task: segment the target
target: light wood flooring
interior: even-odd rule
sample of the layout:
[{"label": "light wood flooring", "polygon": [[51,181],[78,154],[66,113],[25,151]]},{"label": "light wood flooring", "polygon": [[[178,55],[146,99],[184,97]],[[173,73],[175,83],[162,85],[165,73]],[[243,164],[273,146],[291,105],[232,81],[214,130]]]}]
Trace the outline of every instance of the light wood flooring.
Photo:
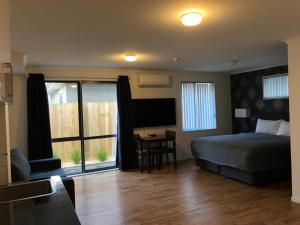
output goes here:
[{"label": "light wood flooring", "polygon": [[178,170],[174,171],[171,166],[160,171],[155,171],[151,174],[146,173],[142,174],[138,171],[132,172],[125,172],[115,171],[76,177],[75,176],[77,213],[83,225],[148,225],[152,224],[171,225],[264,225],[300,225],[300,205],[291,202],[291,185],[288,181],[257,188],[208,172],[201,170],[194,165],[194,161],[190,160],[179,163]]}]

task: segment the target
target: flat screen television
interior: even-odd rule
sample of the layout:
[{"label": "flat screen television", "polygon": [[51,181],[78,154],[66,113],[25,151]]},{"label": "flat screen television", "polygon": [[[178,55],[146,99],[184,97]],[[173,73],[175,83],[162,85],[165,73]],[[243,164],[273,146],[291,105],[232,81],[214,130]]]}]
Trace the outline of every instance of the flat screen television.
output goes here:
[{"label": "flat screen television", "polygon": [[156,99],[133,99],[134,111],[134,128],[150,127],[167,126],[176,125],[176,107],[175,98],[160,98]]}]

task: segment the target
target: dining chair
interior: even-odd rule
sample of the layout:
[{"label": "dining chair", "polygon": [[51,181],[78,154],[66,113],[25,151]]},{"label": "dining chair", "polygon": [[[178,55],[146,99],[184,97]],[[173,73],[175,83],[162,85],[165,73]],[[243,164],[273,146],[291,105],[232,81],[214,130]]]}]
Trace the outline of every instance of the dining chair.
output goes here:
[{"label": "dining chair", "polygon": [[[144,167],[144,158],[146,158],[146,160],[150,158],[150,159],[151,160],[146,162],[148,163],[151,169],[154,164],[155,164],[155,158],[158,163],[159,154],[158,156],[159,152],[155,148],[151,148],[151,145],[149,150],[148,151],[148,146],[143,142],[139,134],[134,134],[135,145],[137,154],[140,159],[141,164],[140,169],[141,173],[143,173]],[[148,157],[148,154],[150,154],[150,157]]]},{"label": "dining chair", "polygon": [[168,167],[169,165],[169,154],[173,154],[174,168],[175,169],[177,169],[177,164],[176,147],[176,132],[170,130],[166,130],[165,133],[166,139],[165,144],[161,151],[161,153],[166,155],[167,163]]}]

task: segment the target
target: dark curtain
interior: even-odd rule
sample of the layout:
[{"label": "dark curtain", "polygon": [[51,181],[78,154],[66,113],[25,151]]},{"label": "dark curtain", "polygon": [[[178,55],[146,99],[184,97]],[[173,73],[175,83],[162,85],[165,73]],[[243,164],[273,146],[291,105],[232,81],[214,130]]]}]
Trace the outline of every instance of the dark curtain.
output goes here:
[{"label": "dark curtain", "polygon": [[28,156],[29,160],[41,159],[45,158],[49,158],[53,157],[51,138],[50,122],[48,100],[47,93],[44,76],[43,74],[29,74],[27,85],[27,105],[28,127]]},{"label": "dark curtain", "polygon": [[136,153],[134,144],[133,127],[133,102],[131,97],[131,93],[129,81],[127,76],[119,76],[117,84],[118,116],[118,123],[117,148],[118,150],[117,155],[117,159],[118,167],[122,170],[127,170],[137,168],[138,164],[137,154]]}]

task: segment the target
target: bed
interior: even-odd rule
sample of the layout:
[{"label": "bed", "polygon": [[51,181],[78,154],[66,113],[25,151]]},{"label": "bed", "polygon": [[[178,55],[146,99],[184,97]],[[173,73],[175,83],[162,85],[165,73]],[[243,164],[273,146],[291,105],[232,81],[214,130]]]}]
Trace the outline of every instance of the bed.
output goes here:
[{"label": "bed", "polygon": [[260,133],[240,133],[242,134],[224,135],[198,138],[193,140],[191,144],[192,153],[196,160],[196,164],[201,168],[253,185],[260,185],[286,179],[290,177],[290,138],[287,136],[280,136],[272,134]]}]

